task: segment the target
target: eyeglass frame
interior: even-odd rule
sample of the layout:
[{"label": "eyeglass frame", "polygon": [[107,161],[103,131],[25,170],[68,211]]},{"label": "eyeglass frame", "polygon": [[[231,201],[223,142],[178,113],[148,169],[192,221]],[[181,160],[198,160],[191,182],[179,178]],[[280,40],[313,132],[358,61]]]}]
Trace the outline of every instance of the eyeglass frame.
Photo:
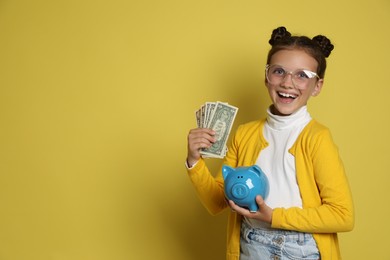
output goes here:
[{"label": "eyeglass frame", "polygon": [[321,79],[317,73],[306,69],[298,69],[291,71],[286,70],[286,68],[282,66],[275,64],[272,65],[268,64],[267,64],[265,68],[265,75],[268,82],[272,84],[268,78],[268,72],[270,67],[274,66],[278,66],[284,70],[284,75],[279,78],[281,78],[280,82],[284,81],[286,79],[287,75],[291,75],[292,83],[293,83],[295,87],[299,88],[294,80],[294,72],[301,71],[305,73],[308,77],[308,79],[310,79],[317,78],[318,80]]}]

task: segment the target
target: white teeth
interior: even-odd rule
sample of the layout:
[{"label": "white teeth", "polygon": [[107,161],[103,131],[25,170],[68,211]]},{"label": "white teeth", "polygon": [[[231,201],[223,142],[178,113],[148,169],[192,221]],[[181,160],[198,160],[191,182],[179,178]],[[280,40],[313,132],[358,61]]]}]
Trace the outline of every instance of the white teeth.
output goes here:
[{"label": "white teeth", "polygon": [[278,94],[284,97],[291,98],[295,98],[298,96],[295,95],[286,93],[278,92]]}]

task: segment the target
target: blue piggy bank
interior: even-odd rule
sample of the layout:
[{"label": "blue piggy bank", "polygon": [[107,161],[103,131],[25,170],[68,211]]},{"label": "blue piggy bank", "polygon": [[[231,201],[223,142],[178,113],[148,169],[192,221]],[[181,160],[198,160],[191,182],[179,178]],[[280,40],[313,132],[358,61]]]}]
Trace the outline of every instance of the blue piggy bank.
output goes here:
[{"label": "blue piggy bank", "polygon": [[224,184],[225,196],[230,200],[234,201],[238,205],[242,207],[248,208],[251,212],[255,212],[259,209],[255,199],[257,195],[261,195],[264,200],[267,197],[269,192],[269,184],[268,180],[266,176],[260,168],[256,165],[251,166],[247,167],[241,167],[233,168],[229,166],[224,165],[222,168],[222,173],[224,180]]}]

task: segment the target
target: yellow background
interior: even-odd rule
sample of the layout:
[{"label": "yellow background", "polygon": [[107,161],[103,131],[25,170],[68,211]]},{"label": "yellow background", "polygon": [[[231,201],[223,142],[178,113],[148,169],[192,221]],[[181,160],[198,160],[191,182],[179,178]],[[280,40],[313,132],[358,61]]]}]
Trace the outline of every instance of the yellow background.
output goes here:
[{"label": "yellow background", "polygon": [[[228,0],[204,1],[155,0],[143,1],[100,1],[84,0],[52,1],[47,0],[25,1],[0,0],[0,260],[32,260],[211,259],[224,259],[226,213],[212,218],[199,202],[186,174],[184,166],[187,133],[195,124],[194,111],[206,101],[226,101],[240,109],[234,126],[264,116],[270,100],[264,86],[264,68],[269,36],[274,28],[284,24],[291,32],[313,36],[323,33],[333,41],[335,49],[328,60],[328,69],[322,94],[308,102],[312,116],[330,128],[339,147],[348,173],[356,207],[356,226],[352,232],[339,235],[344,259],[388,259],[389,209],[389,91],[390,2],[386,0],[356,1],[236,1]],[[216,169],[222,161],[209,160],[210,168]]]}]

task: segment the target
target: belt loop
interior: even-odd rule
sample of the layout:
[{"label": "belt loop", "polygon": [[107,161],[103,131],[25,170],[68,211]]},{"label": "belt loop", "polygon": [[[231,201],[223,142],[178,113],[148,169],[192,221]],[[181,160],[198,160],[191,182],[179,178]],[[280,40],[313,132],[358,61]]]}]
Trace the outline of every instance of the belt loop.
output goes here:
[{"label": "belt loop", "polygon": [[248,224],[244,222],[246,221],[242,221],[241,224],[242,227],[241,228],[243,232],[242,231],[243,235],[243,238],[244,236],[247,240],[249,238],[249,234],[250,234],[252,230],[253,229],[248,226],[250,225],[246,225]]},{"label": "belt loop", "polygon": [[298,232],[298,242],[299,244],[303,244],[305,240],[305,234],[301,232]]}]

